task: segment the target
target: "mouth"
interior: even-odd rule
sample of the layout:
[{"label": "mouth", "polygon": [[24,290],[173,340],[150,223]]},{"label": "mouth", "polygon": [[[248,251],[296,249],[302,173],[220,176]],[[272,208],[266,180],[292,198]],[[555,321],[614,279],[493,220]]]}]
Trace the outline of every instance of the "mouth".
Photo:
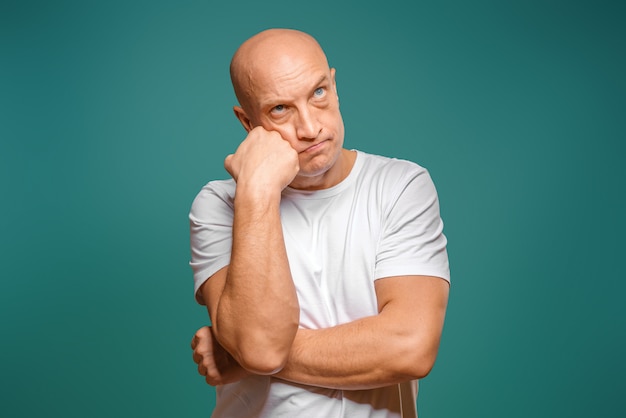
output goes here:
[{"label": "mouth", "polygon": [[324,140],[322,141],[312,145],[309,147],[299,152],[302,154],[303,153],[311,153],[316,151],[320,149],[326,144],[328,140]]}]

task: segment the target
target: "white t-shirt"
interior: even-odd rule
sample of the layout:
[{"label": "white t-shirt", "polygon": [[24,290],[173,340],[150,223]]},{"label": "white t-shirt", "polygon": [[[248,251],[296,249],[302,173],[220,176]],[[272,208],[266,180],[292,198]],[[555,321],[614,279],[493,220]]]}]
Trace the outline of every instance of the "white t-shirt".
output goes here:
[{"label": "white t-shirt", "polygon": [[[291,273],[296,287],[300,308],[300,327],[311,329],[326,328],[378,314],[374,282],[378,278],[408,275],[428,275],[450,280],[446,244],[436,191],[428,172],[423,168],[411,162],[372,155],[357,151],[355,164],[347,178],[332,188],[316,191],[304,191],[288,188],[283,191],[280,208],[283,231]],[[377,389],[353,391],[328,389],[294,384],[267,376],[252,376],[239,382],[218,387],[214,417],[386,417],[415,416],[417,381]],[[233,200],[236,186],[233,180],[208,182],[195,199],[190,213],[192,258],[190,264],[193,269],[196,293],[204,281],[220,269],[229,264],[232,239]]]}]

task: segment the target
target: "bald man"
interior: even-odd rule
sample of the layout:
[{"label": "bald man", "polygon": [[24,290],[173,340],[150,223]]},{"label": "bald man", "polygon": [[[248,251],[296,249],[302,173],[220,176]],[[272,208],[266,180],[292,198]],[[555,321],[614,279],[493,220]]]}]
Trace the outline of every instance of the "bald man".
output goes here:
[{"label": "bald man", "polygon": [[212,326],[199,329],[192,340],[193,358],[208,383],[217,387],[217,400],[213,417],[416,417],[417,380],[427,375],[435,362],[444,321],[449,289],[448,258],[436,191],[427,171],[414,163],[344,149],[344,127],[339,107],[335,72],[318,43],[309,35],[295,30],[271,29],[253,36],[241,45],[231,61],[231,78],[239,104],[233,111],[248,134],[234,153],[225,158],[225,167],[233,179],[209,182],[194,200],[190,214],[192,260],[197,301],[206,305]]}]

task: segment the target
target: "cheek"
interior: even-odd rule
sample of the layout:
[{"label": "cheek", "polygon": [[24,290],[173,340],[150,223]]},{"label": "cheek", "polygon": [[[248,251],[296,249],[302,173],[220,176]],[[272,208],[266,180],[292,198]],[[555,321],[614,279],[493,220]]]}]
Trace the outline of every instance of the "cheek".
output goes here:
[{"label": "cheek", "polygon": [[343,132],[343,122],[340,114],[337,110],[336,112],[330,112],[326,115],[323,122],[325,126],[333,131],[338,134]]},{"label": "cheek", "polygon": [[290,125],[280,125],[282,126],[271,127],[270,130],[273,130],[279,133],[284,140],[288,142],[291,146],[295,148],[294,145],[298,143],[297,137],[295,133],[295,128]]},{"label": "cheek", "polygon": [[292,143],[292,139],[295,138],[295,130],[293,126],[289,123],[277,124],[271,123],[273,122],[269,120],[265,120],[262,124],[263,128],[269,131],[274,131],[279,133],[283,139],[287,140],[288,142]]}]

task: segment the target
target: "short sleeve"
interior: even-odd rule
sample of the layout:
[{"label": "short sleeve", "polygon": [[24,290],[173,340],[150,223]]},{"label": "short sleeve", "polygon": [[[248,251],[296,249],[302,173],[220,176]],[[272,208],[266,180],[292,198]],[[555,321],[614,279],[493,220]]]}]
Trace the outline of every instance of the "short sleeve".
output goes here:
[{"label": "short sleeve", "polygon": [[230,263],[230,256],[232,243],[233,204],[234,184],[230,185],[230,181],[220,181],[207,184],[195,198],[189,214],[191,255],[190,265],[193,271],[194,283],[194,294],[198,303],[203,303],[198,297],[198,291],[202,284],[216,272]]},{"label": "short sleeve", "polygon": [[446,248],[447,240],[443,233],[443,222],[440,216],[439,203],[436,190],[428,171],[416,165],[417,169],[405,170],[391,187],[392,192],[384,213],[383,227],[376,257],[375,279],[394,276],[415,275],[424,275],[438,277],[450,281],[449,261]]}]

